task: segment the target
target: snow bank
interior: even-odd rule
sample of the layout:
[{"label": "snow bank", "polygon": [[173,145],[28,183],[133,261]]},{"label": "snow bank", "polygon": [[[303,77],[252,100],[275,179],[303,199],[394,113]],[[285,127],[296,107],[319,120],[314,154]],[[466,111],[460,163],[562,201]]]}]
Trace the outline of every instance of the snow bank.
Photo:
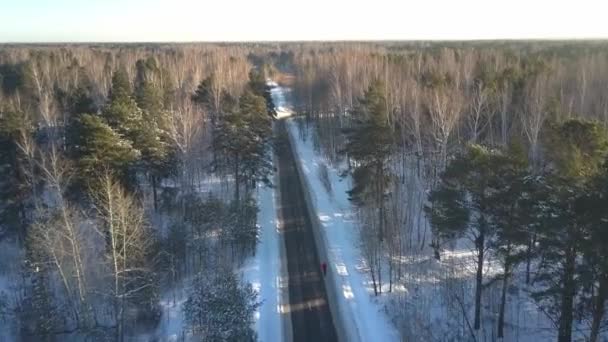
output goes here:
[{"label": "snow bank", "polygon": [[262,303],[256,314],[256,328],[259,340],[263,342],[276,341],[283,335],[280,308],[280,267],[281,260],[279,251],[279,236],[277,228],[276,201],[274,189],[259,185],[257,198],[259,209],[258,217],[259,241],[256,247],[255,256],[247,261],[242,269],[243,277],[246,281],[250,282],[257,292]]},{"label": "snow bank", "polygon": [[278,119],[279,119],[291,116],[293,113],[293,108],[288,104],[287,96],[290,91],[288,88],[280,87],[274,82],[271,81],[266,83],[271,87],[271,96],[273,100]]},{"label": "snow bank", "polygon": [[338,293],[337,300],[342,320],[349,334],[349,341],[399,341],[399,335],[389,321],[388,317],[383,310],[382,304],[373,294],[368,277],[364,270],[364,260],[357,246],[359,242],[354,218],[346,192],[349,187],[348,182],[340,178],[338,170],[328,168],[329,177],[333,190],[331,194],[327,192],[318,176],[321,165],[325,165],[324,158],[314,152],[313,141],[299,138],[298,128],[293,120],[288,120],[287,125],[292,138],[294,152],[301,166],[308,185],[312,204],[322,226],[323,237],[327,248],[327,262],[333,272],[334,290]]}]

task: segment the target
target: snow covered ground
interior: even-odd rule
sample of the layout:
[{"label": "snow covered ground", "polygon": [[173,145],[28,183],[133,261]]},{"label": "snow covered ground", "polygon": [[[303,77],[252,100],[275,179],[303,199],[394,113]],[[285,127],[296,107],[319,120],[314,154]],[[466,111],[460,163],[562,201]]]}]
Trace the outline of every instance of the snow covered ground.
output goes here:
[{"label": "snow covered ground", "polygon": [[[339,309],[350,335],[350,340],[371,341],[399,341],[399,335],[384,311],[382,303],[373,293],[371,282],[365,270],[364,260],[358,248],[359,240],[353,215],[346,191],[350,188],[349,182],[339,176],[339,170],[330,167],[321,155],[316,153],[311,139],[303,139],[295,122],[289,118],[288,125],[289,131],[295,144],[293,148],[302,167],[314,206],[323,227],[324,239],[328,248],[328,264],[336,274],[335,281],[336,292],[342,294],[339,298]],[[318,175],[324,164],[327,168],[332,188],[331,192],[327,191]]]},{"label": "snow covered ground", "polygon": [[160,301],[160,304],[162,312],[161,320],[158,325],[154,334],[142,336],[141,341],[160,340],[169,342],[184,341],[186,338],[184,327],[184,318],[183,305],[186,300],[186,287],[189,282],[189,279],[184,279],[178,287],[171,289],[163,294]]},{"label": "snow covered ground", "polygon": [[0,248],[3,252],[0,262],[0,341],[12,341],[16,340],[15,336],[17,332],[15,330],[13,313],[17,303],[17,297],[14,292],[20,287],[20,278],[21,261],[24,257],[23,252],[18,246],[16,241],[6,238],[0,241]]},{"label": "snow covered ground", "polygon": [[[396,205],[407,206],[407,214],[403,221],[407,239],[404,243],[404,255],[395,257],[401,265],[402,275],[391,293],[387,292],[388,284],[383,284],[383,294],[375,298],[362,253],[357,247],[361,244],[357,220],[352,211],[346,192],[350,187],[349,178],[341,178],[339,174],[344,170],[345,165],[335,165],[324,152],[319,139],[318,125],[305,122],[303,118],[294,118],[287,121],[294,146],[311,192],[311,197],[323,228],[324,237],[329,250],[329,263],[337,276],[335,285],[341,294],[340,311],[347,315],[348,328],[352,329],[362,341],[396,341],[400,339],[411,341],[466,341],[473,340],[468,324],[472,324],[474,304],[475,266],[476,256],[471,249],[471,243],[464,239],[451,241],[442,252],[441,260],[435,259],[430,243],[432,234],[423,210],[429,187],[416,176],[415,162],[399,172],[405,179],[394,192],[398,198]],[[504,341],[530,342],[556,340],[556,328],[532,298],[529,292],[539,290],[525,285],[524,279],[517,279],[508,289]],[[497,326],[501,281],[490,281],[502,271],[501,263],[493,256],[488,256],[484,266],[484,283],[491,284],[484,288],[482,303],[482,325],[480,330],[475,332],[475,341],[484,342],[497,341]],[[585,324],[576,324],[573,333],[574,341],[582,341]],[[515,277],[522,278],[524,265],[520,265]],[[383,278],[387,279],[388,274],[383,272]],[[329,181],[323,173],[327,170]]]},{"label": "snow covered ground", "polygon": [[[257,202],[259,209],[257,220],[260,240],[257,245],[255,255],[245,261],[239,271],[244,281],[249,282],[259,294],[259,299],[262,303],[256,314],[256,323],[255,328],[258,333],[259,341],[266,342],[281,341],[283,336],[280,313],[280,293],[279,289],[280,281],[280,274],[279,237],[277,229],[275,198],[275,192],[273,188],[266,187],[260,184],[257,190]],[[143,333],[133,340],[140,341],[165,341],[169,342],[190,340],[190,336],[185,333],[183,305],[186,301],[187,289],[192,277],[185,277],[176,286],[163,292],[160,302],[162,313],[160,323],[153,332]],[[223,198],[222,194],[232,194],[231,189],[227,188],[226,181],[221,179],[214,175],[208,175],[197,184],[197,190],[203,198],[212,193],[216,196]],[[166,182],[164,186],[173,187],[172,182]]]},{"label": "snow covered ground", "polygon": [[281,283],[280,266],[281,260],[279,251],[280,245],[277,222],[275,189],[259,185],[258,190],[258,205],[260,210],[258,214],[259,240],[254,257],[249,259],[242,268],[244,280],[250,282],[259,295],[259,299],[262,303],[256,314],[256,330],[258,334],[259,341],[267,342],[280,340],[283,335],[280,308]]},{"label": "snow covered ground", "polygon": [[[251,283],[254,289],[258,292],[261,305],[256,313],[256,321],[255,328],[258,334],[259,341],[266,342],[282,341],[284,334],[281,313],[281,285],[285,282],[281,281],[280,237],[278,233],[275,189],[264,186],[260,184],[257,190],[257,202],[259,210],[257,220],[257,224],[259,231],[259,239],[254,256],[246,260],[239,271],[244,281]],[[179,286],[164,293],[161,298],[162,319],[153,336],[163,341],[181,341],[185,336],[183,330],[184,319],[183,314],[183,304],[186,299],[186,289],[189,279],[184,279]],[[229,193],[226,180],[213,175],[208,175],[198,184],[197,191],[203,195],[211,193],[218,194]],[[283,88],[277,87],[275,83],[271,93],[276,104],[279,117],[291,116],[291,110],[287,103]],[[146,338],[151,336],[146,334]]]},{"label": "snow covered ground", "polygon": [[[410,203],[411,214],[406,225],[412,229],[409,236],[428,243],[412,242],[408,254],[400,257],[405,273],[402,279],[393,286],[393,291],[389,293],[387,283],[383,284],[383,292],[379,297],[374,296],[370,277],[359,247],[361,243],[358,224],[346,192],[351,186],[349,177],[340,178],[341,169],[333,165],[319,149],[318,143],[315,139],[316,125],[301,124],[298,118],[288,119],[288,126],[297,156],[304,172],[314,206],[323,229],[325,243],[328,247],[329,263],[337,276],[335,285],[337,292],[341,293],[339,305],[348,329],[356,335],[348,340],[373,341],[397,341],[401,339],[421,341],[454,341],[469,340],[470,332],[465,328],[463,312],[472,320],[474,306],[472,300],[475,272],[474,267],[475,257],[465,241],[456,241],[450,250],[443,250],[441,262],[435,259],[431,248],[427,246],[431,238],[422,209],[426,195],[425,187],[417,181],[409,180],[415,184],[408,188],[411,193],[403,193],[403,203]],[[504,341],[532,342],[555,340],[555,328],[531,298],[527,288],[513,288],[509,289]],[[484,290],[482,328],[476,335],[476,341],[496,341],[497,312],[500,295],[500,281]],[[500,263],[489,257],[484,268],[486,282],[501,271]],[[325,169],[328,175],[330,187],[323,181]],[[389,274],[383,273],[385,280]]]},{"label": "snow covered ground", "polygon": [[267,83],[271,88],[271,96],[273,100],[277,114],[277,118],[279,119],[291,116],[293,113],[293,109],[289,103],[288,98],[290,89],[284,87],[278,86],[274,81],[270,81]]}]

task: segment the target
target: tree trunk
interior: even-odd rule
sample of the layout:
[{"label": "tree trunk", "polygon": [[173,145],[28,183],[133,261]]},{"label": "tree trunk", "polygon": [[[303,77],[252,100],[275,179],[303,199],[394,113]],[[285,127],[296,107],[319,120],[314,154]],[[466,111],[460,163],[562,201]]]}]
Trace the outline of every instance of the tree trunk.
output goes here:
[{"label": "tree trunk", "polygon": [[[378,278],[378,293],[382,294],[382,260],[379,258],[382,256],[377,256],[376,258],[377,262]],[[380,245],[379,248],[381,248]]]},{"label": "tree trunk", "polygon": [[236,155],[235,158],[235,162],[234,166],[235,166],[234,172],[235,192],[235,200],[237,204],[240,198],[240,159],[238,155]]},{"label": "tree trunk", "polygon": [[27,236],[27,226],[28,228],[27,220],[27,216],[26,207],[23,201],[21,201],[19,205],[20,228],[18,234],[20,244],[21,244],[25,243]]},{"label": "tree trunk", "polygon": [[484,255],[485,237],[483,230],[481,230],[480,234],[477,239],[476,244],[478,254],[477,263],[476,281],[475,298],[475,304],[474,327],[475,330],[479,330],[480,326],[481,304],[481,299],[482,291]]},{"label": "tree trunk", "polygon": [[600,329],[601,325],[605,312],[605,305],[608,295],[608,276],[603,276],[600,281],[598,292],[597,297],[596,295],[593,311],[593,317],[589,342],[597,342],[599,337]]},{"label": "tree trunk", "polygon": [[373,288],[374,292],[374,295],[376,296],[378,295],[377,284],[376,282],[374,266],[371,266],[371,262],[370,264],[371,268],[370,270],[372,281]]},{"label": "tree trunk", "polygon": [[576,289],[575,288],[575,281],[574,277],[576,252],[573,247],[568,246],[566,253],[566,258],[564,267],[563,287],[561,295],[561,303],[558,333],[558,342],[571,342],[572,338],[573,312],[574,298]]},{"label": "tree trunk", "polygon": [[393,268],[392,253],[389,253],[389,288],[388,292],[390,293],[392,292],[393,280]]},{"label": "tree trunk", "polygon": [[376,190],[378,213],[379,226],[378,233],[378,238],[381,245],[384,239],[384,191],[383,180],[384,176],[383,171],[383,166],[380,162],[376,167],[378,176],[376,180]]},{"label": "tree trunk", "polygon": [[504,322],[505,314],[506,300],[506,296],[508,285],[510,274],[510,263],[506,260],[510,256],[505,257],[505,266],[503,276],[503,282],[502,287],[501,300],[499,312],[498,331],[498,338],[502,339],[504,336]]},{"label": "tree trunk", "polygon": [[534,247],[536,243],[536,234],[533,234],[529,242],[526,254],[526,284],[530,284],[530,277],[531,265],[533,254]]},{"label": "tree trunk", "polygon": [[157,186],[157,178],[154,174],[152,177],[153,201],[154,203],[154,209],[156,213],[158,210],[158,205]]}]

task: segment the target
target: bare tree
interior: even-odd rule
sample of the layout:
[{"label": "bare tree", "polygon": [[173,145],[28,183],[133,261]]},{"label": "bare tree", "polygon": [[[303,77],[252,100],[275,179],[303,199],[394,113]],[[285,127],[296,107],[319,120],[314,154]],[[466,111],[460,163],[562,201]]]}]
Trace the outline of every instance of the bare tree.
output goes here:
[{"label": "bare tree", "polygon": [[143,310],[151,310],[145,302],[154,300],[153,292],[156,285],[153,280],[149,261],[153,242],[153,236],[144,215],[144,211],[140,203],[117,182],[113,178],[108,170],[101,178],[99,184],[91,190],[94,201],[94,205],[102,225],[98,229],[98,233],[106,240],[106,259],[111,281],[110,296],[113,302],[114,310],[113,314],[116,325],[116,338],[120,341],[124,340],[126,316],[127,309],[134,306]]},{"label": "bare tree", "polygon": [[481,133],[485,128],[491,119],[491,114],[489,106],[490,96],[489,91],[484,84],[483,81],[478,81],[475,85],[471,95],[470,103],[470,112],[467,118],[466,122],[469,129],[470,139],[471,143],[476,143]]},{"label": "bare tree", "polygon": [[88,275],[89,269],[87,265],[87,260],[93,260],[94,248],[86,216],[74,206],[69,203],[65,197],[65,193],[73,174],[73,170],[66,159],[61,157],[56,147],[52,145],[48,151],[41,152],[37,162],[37,167],[45,184],[47,196],[44,203],[39,203],[37,207],[36,220],[28,233],[30,241],[43,258],[40,262],[44,263],[46,268],[57,273],[63,288],[63,292],[72,314],[76,329],[92,327],[93,321],[89,297],[92,290],[89,286]]},{"label": "bare tree", "polygon": [[180,180],[183,186],[187,188],[193,186],[194,178],[196,171],[196,154],[202,142],[202,136],[206,131],[206,125],[204,112],[198,107],[193,105],[189,98],[182,98],[177,102],[175,107],[170,111],[169,120],[169,135],[173,143],[177,147],[181,168]]},{"label": "bare tree", "polygon": [[426,102],[432,125],[432,134],[438,148],[439,158],[439,169],[442,170],[446,165],[448,150],[448,144],[451,136],[458,123],[461,116],[464,104],[464,97],[461,89],[458,84],[454,84],[444,83],[427,90],[426,97]]},{"label": "bare tree", "polygon": [[533,167],[538,167],[540,160],[539,140],[541,131],[549,114],[549,99],[552,89],[551,78],[546,74],[540,74],[526,86],[526,95],[524,109],[520,116],[524,135],[528,141],[530,148],[529,156]]}]

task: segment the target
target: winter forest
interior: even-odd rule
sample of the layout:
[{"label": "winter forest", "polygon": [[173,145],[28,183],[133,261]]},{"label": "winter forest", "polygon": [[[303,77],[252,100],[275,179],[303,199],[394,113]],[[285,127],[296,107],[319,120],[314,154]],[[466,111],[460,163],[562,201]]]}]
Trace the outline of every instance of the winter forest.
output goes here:
[{"label": "winter forest", "polygon": [[[591,41],[350,42],[0,45],[0,341],[479,341],[608,341],[608,95],[608,43]],[[330,335],[299,335],[317,321]],[[313,227],[306,240],[300,233],[301,227]]]}]

